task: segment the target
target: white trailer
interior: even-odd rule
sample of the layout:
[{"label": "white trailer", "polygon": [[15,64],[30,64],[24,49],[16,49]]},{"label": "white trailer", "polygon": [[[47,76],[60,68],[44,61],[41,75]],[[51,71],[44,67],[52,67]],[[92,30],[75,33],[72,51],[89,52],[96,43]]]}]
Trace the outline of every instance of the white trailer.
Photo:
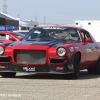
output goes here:
[{"label": "white trailer", "polygon": [[74,23],[75,26],[84,28],[85,29],[90,32],[97,42],[100,42],[100,20],[76,20]]}]

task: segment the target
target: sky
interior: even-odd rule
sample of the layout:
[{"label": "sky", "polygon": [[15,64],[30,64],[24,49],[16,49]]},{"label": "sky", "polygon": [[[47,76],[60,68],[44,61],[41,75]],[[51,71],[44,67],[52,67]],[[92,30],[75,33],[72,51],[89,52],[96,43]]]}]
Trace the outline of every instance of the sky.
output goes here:
[{"label": "sky", "polygon": [[[100,0],[7,0],[7,14],[11,15],[9,16],[18,17],[18,16],[23,20],[31,20],[36,21],[40,23],[44,23],[57,24],[73,24],[75,20],[100,20]],[[3,12],[3,8],[4,0],[0,0],[0,12]]]}]

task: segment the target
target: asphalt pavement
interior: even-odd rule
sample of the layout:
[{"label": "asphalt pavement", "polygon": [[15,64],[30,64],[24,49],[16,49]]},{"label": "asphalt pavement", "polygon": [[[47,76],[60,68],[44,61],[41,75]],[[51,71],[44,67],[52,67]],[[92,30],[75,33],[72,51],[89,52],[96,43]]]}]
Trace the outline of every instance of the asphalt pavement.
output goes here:
[{"label": "asphalt pavement", "polygon": [[17,74],[15,78],[4,78],[0,77],[0,100],[100,100],[100,75],[89,75],[86,70],[82,71],[81,71],[79,79],[75,80],[70,79],[68,78],[64,78],[63,75],[53,74],[41,74],[23,73],[17,73]]}]

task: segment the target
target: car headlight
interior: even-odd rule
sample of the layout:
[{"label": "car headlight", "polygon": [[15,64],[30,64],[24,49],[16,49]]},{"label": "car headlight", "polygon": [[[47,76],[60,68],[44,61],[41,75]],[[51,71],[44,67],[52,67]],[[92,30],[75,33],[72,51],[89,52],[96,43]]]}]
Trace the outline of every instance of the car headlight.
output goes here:
[{"label": "car headlight", "polygon": [[0,48],[0,55],[4,53],[4,49],[1,45]]},{"label": "car headlight", "polygon": [[60,56],[64,56],[66,53],[66,49],[62,47],[61,47],[57,49],[57,54]]}]

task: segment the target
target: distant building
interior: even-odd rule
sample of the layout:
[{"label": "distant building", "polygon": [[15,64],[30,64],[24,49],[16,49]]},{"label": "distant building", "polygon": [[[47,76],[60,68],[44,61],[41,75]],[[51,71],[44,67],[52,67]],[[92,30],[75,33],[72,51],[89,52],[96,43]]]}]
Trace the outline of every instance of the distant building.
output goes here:
[{"label": "distant building", "polygon": [[[0,17],[3,18],[7,19],[8,20],[18,21],[17,25],[18,24],[19,24],[17,29],[21,30],[23,28],[29,28],[30,27],[28,23],[21,21],[20,18],[16,18],[4,13],[0,12]],[[14,24],[15,23],[11,21],[10,24]]]},{"label": "distant building", "polygon": [[38,22],[37,22],[30,20],[22,20],[25,22],[29,24],[30,28],[31,29],[37,26],[38,26]]}]

